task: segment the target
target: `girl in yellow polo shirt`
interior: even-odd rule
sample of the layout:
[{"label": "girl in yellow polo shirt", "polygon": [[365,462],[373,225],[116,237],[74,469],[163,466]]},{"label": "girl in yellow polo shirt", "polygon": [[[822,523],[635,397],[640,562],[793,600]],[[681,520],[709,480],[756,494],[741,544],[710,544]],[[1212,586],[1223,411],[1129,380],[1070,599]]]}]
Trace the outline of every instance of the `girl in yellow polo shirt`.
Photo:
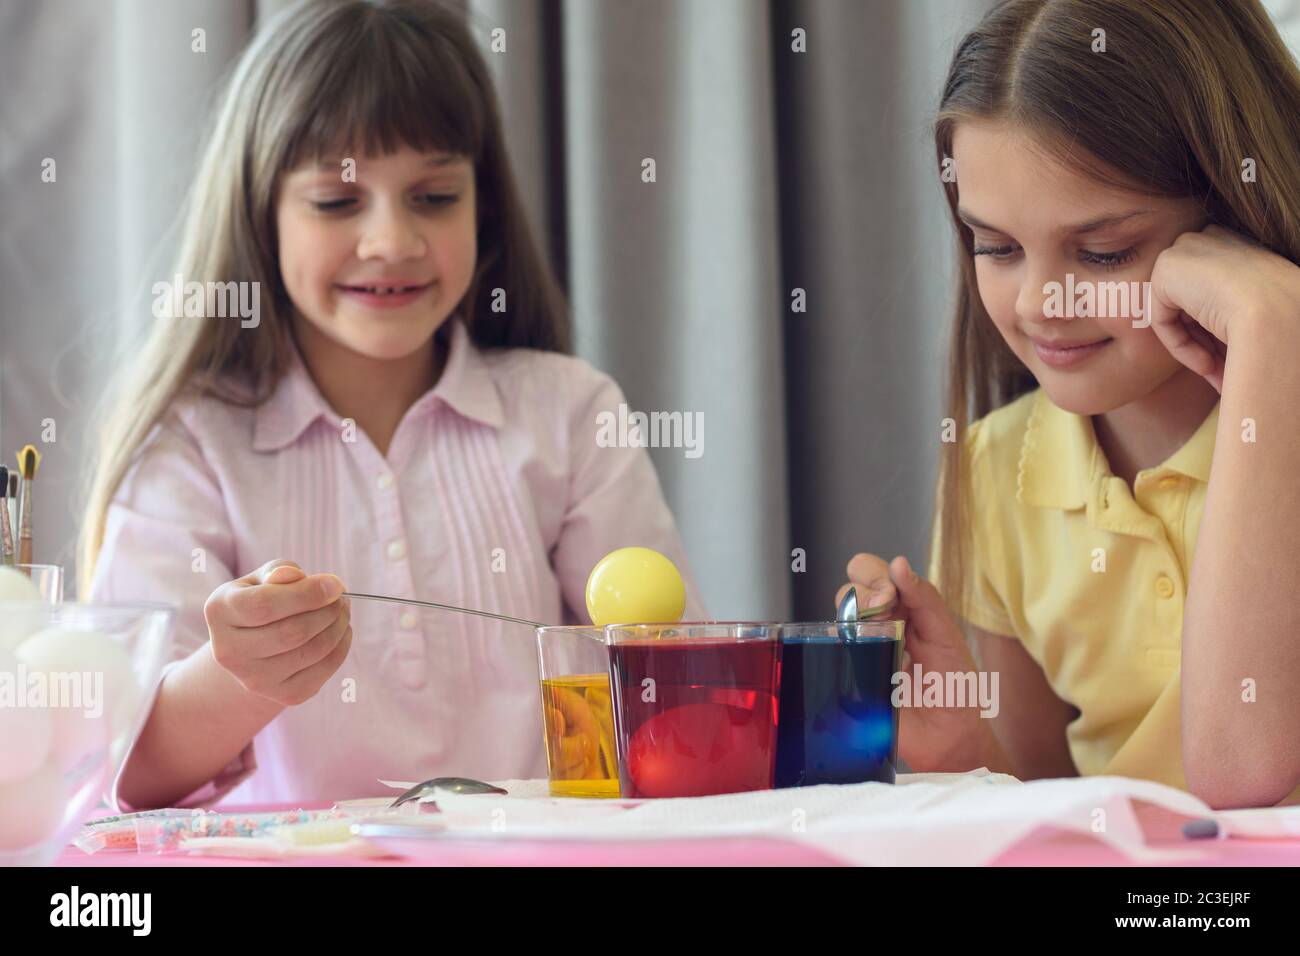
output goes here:
[{"label": "girl in yellow polo shirt", "polygon": [[998,672],[997,716],[984,720],[972,701],[944,700],[945,708],[907,708],[902,715],[899,752],[914,770],[962,770],[983,766],[1029,778],[1101,773],[1146,778],[1189,789],[1215,807],[1271,805],[1300,795],[1300,265],[1300,70],[1257,0],[1152,0],[1146,2],[1012,0],[996,7],[960,44],[948,73],[936,125],[937,155],[959,245],[959,283],[931,572],[939,590],[915,574],[905,560],[856,555],[848,570],[864,604],[898,601],[907,629],[908,671]]}]

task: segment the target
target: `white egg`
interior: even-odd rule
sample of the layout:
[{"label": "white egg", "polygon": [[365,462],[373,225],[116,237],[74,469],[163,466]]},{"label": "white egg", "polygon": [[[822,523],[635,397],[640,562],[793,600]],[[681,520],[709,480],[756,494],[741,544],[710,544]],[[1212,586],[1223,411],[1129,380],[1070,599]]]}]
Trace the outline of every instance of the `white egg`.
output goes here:
[{"label": "white egg", "polygon": [[129,730],[127,724],[134,716],[140,691],[132,670],[130,657],[123,646],[102,633],[50,627],[32,636],[19,647],[17,655],[32,670],[45,671],[51,696],[55,761],[60,770],[67,771],[90,755],[106,747],[112,738]]},{"label": "white egg", "polygon": [[[9,567],[0,567],[0,604],[12,602],[41,602],[42,598],[39,589],[25,574]],[[33,621],[31,614],[21,615],[0,607],[0,649],[13,650],[39,626],[39,619]]]},{"label": "white egg", "polygon": [[19,780],[0,784],[0,850],[14,850],[32,846],[53,836],[60,826],[68,797],[67,786],[61,773],[50,762],[39,767],[35,773]]},{"label": "white egg", "polygon": [[46,761],[51,749],[53,730],[51,715],[47,708],[27,706],[27,683],[19,672],[19,659],[12,653],[0,647],[0,784],[29,776]]},{"label": "white egg", "polygon": [[0,567],[0,602],[15,601],[41,601],[41,594],[37,587],[26,574],[11,567]]}]

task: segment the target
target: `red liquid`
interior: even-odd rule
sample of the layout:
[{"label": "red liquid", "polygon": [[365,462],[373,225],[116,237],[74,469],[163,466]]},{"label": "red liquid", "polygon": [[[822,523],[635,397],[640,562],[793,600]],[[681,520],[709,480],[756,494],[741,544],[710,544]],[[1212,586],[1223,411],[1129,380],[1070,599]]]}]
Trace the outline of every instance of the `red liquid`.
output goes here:
[{"label": "red liquid", "polygon": [[683,641],[651,640],[610,645],[615,731],[618,752],[621,794],[625,797],[672,797],[720,794],[772,788],[773,782],[777,710],[776,694],[780,644],[769,640],[733,641]]}]

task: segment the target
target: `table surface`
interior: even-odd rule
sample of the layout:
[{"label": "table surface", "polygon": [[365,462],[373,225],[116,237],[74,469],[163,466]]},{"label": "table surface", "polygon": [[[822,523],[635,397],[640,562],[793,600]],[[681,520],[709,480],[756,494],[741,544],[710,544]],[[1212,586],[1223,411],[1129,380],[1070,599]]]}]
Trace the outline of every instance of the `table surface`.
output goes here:
[{"label": "table surface", "polygon": [[[772,838],[715,838],[691,840],[578,842],[484,839],[431,842],[418,858],[300,858],[288,860],[253,860],[173,853],[157,855],[105,850],[89,856],[70,844],[55,861],[56,866],[620,866],[794,866],[841,865],[841,861],[800,843]],[[1149,847],[1181,850],[1186,856],[1165,865],[1222,866],[1300,866],[1300,840],[1185,839],[1179,830],[1185,818],[1151,804],[1137,804],[1135,809]],[[1118,851],[1087,835],[1050,827],[1041,827],[992,861],[996,866],[1137,866]],[[221,806],[222,812],[259,812],[297,809],[299,805]],[[307,809],[325,809],[330,803],[303,806]]]}]

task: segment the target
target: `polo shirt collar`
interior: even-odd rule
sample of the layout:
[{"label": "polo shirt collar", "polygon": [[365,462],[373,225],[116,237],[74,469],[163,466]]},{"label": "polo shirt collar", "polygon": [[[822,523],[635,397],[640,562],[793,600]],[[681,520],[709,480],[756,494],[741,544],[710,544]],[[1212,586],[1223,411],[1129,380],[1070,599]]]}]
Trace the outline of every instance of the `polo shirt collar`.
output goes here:
[{"label": "polo shirt collar", "polygon": [[[471,339],[462,321],[456,316],[448,321],[449,351],[439,382],[412,406],[408,414],[422,412],[441,401],[463,416],[498,428],[505,422],[502,402],[483,355]],[[288,367],[270,396],[255,411],[253,446],[256,451],[274,451],[292,444],[320,417],[336,425],[340,418],[321,394],[294,343],[290,339]]]},{"label": "polo shirt collar", "polygon": [[[1086,507],[1089,490],[1108,469],[1089,417],[1065,411],[1052,403],[1040,388],[1035,397],[1022,443],[1018,473],[1017,499],[1025,504],[1069,510]],[[1174,471],[1201,482],[1208,482],[1220,407],[1217,403],[1189,440],[1163,463],[1150,471]]]},{"label": "polo shirt collar", "polygon": [[1163,464],[1163,469],[1175,471],[1195,480],[1208,483],[1219,419],[1220,403],[1216,403],[1214,407],[1190,439]]}]

